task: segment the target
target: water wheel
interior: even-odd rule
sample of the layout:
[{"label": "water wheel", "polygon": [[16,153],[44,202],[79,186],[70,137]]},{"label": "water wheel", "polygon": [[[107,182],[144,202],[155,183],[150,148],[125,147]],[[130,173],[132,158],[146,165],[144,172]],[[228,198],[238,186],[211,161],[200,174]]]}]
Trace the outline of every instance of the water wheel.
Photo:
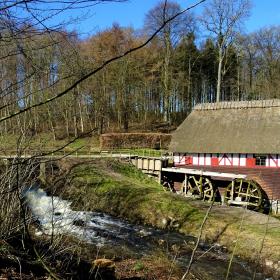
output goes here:
[{"label": "water wheel", "polygon": [[260,207],[264,199],[262,191],[258,184],[253,181],[249,180],[241,179],[237,179],[233,181],[228,185],[228,186],[225,193],[225,201],[227,204],[234,205],[243,205],[248,207],[249,208],[255,208],[255,209]]},{"label": "water wheel", "polygon": [[197,176],[191,175],[193,176],[188,176],[184,182],[183,183],[183,192],[187,195],[196,196],[206,201],[211,201],[215,198],[214,193],[215,193],[213,185],[210,179],[206,177],[201,176]]},{"label": "water wheel", "polygon": [[165,191],[168,191],[175,192],[174,185],[174,183],[165,176],[163,176],[162,185]]}]

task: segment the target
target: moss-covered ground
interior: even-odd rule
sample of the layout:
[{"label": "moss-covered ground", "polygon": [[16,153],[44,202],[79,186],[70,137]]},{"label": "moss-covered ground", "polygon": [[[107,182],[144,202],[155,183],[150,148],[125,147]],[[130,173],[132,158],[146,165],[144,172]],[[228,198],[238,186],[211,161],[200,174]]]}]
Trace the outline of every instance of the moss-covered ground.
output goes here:
[{"label": "moss-covered ground", "polygon": [[[88,210],[101,211],[130,220],[131,222],[147,224],[160,228],[166,228],[176,230],[182,233],[197,236],[210,203],[185,198],[179,195],[164,191],[162,187],[153,179],[146,176],[129,164],[110,160],[99,160],[88,163],[78,164],[72,168],[67,177],[66,182],[60,190],[64,197],[71,200],[74,208],[81,210]],[[276,268],[280,259],[280,221],[272,217],[240,208],[214,205],[208,217],[202,233],[202,240],[211,243],[218,243],[226,247],[229,251],[245,259],[262,263],[269,263]]]}]

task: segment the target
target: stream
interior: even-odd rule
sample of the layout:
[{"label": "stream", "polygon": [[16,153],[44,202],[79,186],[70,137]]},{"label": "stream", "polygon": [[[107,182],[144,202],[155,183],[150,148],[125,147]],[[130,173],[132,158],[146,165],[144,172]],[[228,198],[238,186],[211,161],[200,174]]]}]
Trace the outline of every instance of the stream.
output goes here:
[{"label": "stream", "polygon": [[[124,220],[102,213],[95,212],[75,211],[71,210],[71,202],[63,200],[58,197],[53,197],[47,196],[46,192],[39,188],[32,188],[25,192],[26,200],[34,216],[40,222],[40,229],[35,233],[38,235],[65,234],[72,235],[82,240],[95,245],[104,252],[113,250],[114,254],[130,258],[137,258],[153,254],[155,251],[165,253],[170,259],[170,261],[174,260],[179,265],[186,269],[189,262],[192,249],[196,241],[195,237],[185,235],[165,230],[159,230],[151,227],[139,225],[134,225]],[[192,267],[192,270],[203,276],[207,275],[207,279],[223,280],[225,277],[230,257],[226,250],[218,244],[210,245],[201,243],[195,255],[196,259]],[[251,280],[255,266],[236,258],[234,258],[231,268],[231,275],[229,279],[244,280]],[[269,278],[260,272],[256,274],[256,280],[273,280],[273,278]]]}]

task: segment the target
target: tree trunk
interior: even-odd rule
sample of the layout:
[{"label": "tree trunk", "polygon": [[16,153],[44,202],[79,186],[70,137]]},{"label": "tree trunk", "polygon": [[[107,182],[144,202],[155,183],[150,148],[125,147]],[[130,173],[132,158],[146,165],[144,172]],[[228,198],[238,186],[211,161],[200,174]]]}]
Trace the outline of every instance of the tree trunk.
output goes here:
[{"label": "tree trunk", "polygon": [[220,47],[219,51],[219,55],[218,68],[217,87],[216,96],[216,102],[220,102],[221,92],[222,73],[222,67],[223,57],[222,50]]},{"label": "tree trunk", "polygon": [[168,32],[165,35],[165,49],[164,68],[163,78],[164,96],[164,120],[165,122],[169,122],[170,121],[169,106],[169,99],[170,95],[169,91],[170,85],[170,69],[169,71],[170,61],[171,45],[169,36],[170,36]]},{"label": "tree trunk", "polygon": [[188,65],[188,112],[191,112],[192,108],[192,100],[191,85],[192,87],[191,80],[191,71],[192,73],[191,65],[191,58],[189,58]]},{"label": "tree trunk", "polygon": [[74,114],[73,118],[74,126],[74,134],[75,138],[78,137],[78,129],[77,114],[77,88],[75,88],[73,94],[73,102]]},{"label": "tree trunk", "polygon": [[53,136],[53,140],[56,141],[56,138],[55,129],[52,117],[51,112],[48,105],[47,104],[47,109],[49,120],[49,121],[51,128]]},{"label": "tree trunk", "polygon": [[78,103],[79,107],[80,121],[81,132],[84,133],[84,122],[82,109],[82,105],[80,99]]}]

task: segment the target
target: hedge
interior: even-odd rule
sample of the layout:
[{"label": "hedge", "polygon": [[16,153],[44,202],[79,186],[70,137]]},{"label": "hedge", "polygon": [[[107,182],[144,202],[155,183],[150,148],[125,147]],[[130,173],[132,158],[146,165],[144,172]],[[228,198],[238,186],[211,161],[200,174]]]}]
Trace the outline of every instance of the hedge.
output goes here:
[{"label": "hedge", "polygon": [[106,134],[102,134],[100,137],[100,150],[125,149],[141,148],[162,149],[168,149],[171,139],[171,134],[157,133],[110,133]]}]

